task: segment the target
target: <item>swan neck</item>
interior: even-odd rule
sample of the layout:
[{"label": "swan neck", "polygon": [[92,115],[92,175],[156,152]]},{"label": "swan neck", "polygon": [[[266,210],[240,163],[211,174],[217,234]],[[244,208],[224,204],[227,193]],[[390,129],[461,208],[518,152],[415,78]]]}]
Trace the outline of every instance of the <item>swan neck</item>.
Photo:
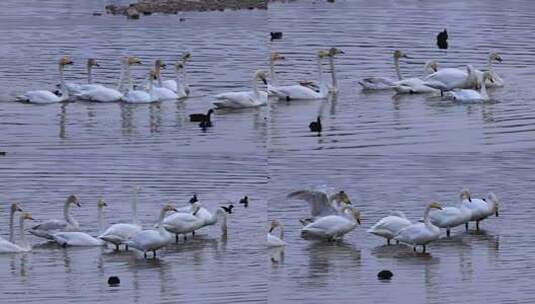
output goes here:
[{"label": "swan neck", "polygon": [[24,233],[24,223],[25,219],[24,216],[21,216],[20,219],[19,231],[20,235],[21,244],[25,244],[26,242],[24,241],[26,241]]},{"label": "swan neck", "polygon": [[271,58],[270,63],[270,72],[272,85],[277,86],[278,86],[278,82],[275,71],[274,64],[274,62]]},{"label": "swan neck", "polygon": [[394,60],[394,62],[396,74],[398,78],[398,80],[402,80],[402,76],[400,70],[399,62],[399,58],[395,57]]},{"label": "swan neck", "polygon": [[88,84],[92,84],[93,83],[92,74],[92,69],[91,65],[88,65],[87,67],[87,71],[88,75],[87,73],[88,79],[87,78]]},{"label": "swan neck", "polygon": [[336,93],[338,86],[336,74],[334,62],[334,59],[331,55],[329,58],[329,62],[331,70],[332,82],[332,86]]},{"label": "swan neck", "polygon": [[253,79],[252,85],[254,94],[257,96],[259,96],[258,86],[257,81],[257,76],[255,75]]},{"label": "swan neck", "polygon": [[282,225],[279,226],[280,231],[279,238],[282,240],[284,240],[284,229]]},{"label": "swan neck", "polygon": [[11,210],[10,215],[10,221],[9,226],[10,232],[9,241],[13,243],[14,241],[14,220],[15,210]]},{"label": "swan neck", "polygon": [[103,209],[104,208],[100,207],[98,209],[98,229],[99,233],[103,233],[104,231],[104,224]]},{"label": "swan neck", "polygon": [[319,56],[317,60],[318,76],[318,81],[320,88],[320,95],[323,96],[327,96],[328,90],[325,83],[324,84],[323,75],[323,71],[321,59]]},{"label": "swan neck", "polygon": [[[138,199],[138,192],[136,188],[134,191],[134,194],[132,200],[132,221],[134,225],[138,225],[137,207]],[[150,84],[149,85],[150,87]]]},{"label": "swan neck", "polygon": [[77,221],[71,216],[70,211],[70,203],[66,202],[64,206],[64,218],[68,224],[69,223],[72,226],[76,228],[80,227],[79,226]]},{"label": "swan neck", "polygon": [[119,92],[123,92],[125,79],[126,69],[126,64],[123,63],[121,66],[121,69],[119,81],[117,88],[117,89]]},{"label": "swan neck", "polygon": [[183,66],[182,70],[183,82],[185,84],[187,84],[187,72],[186,63],[184,63]]},{"label": "swan neck", "polygon": [[489,56],[487,67],[488,71],[492,71],[491,72],[493,71],[493,65],[492,60]]},{"label": "swan neck", "polygon": [[429,214],[431,209],[429,206],[425,209],[424,216],[424,222],[426,225],[430,225],[431,223],[429,218]]},{"label": "swan neck", "polygon": [[59,66],[60,84],[60,89],[62,93],[63,100],[67,100],[69,97],[68,91],[66,88],[65,82],[64,79],[64,69],[63,65],[61,65]]}]

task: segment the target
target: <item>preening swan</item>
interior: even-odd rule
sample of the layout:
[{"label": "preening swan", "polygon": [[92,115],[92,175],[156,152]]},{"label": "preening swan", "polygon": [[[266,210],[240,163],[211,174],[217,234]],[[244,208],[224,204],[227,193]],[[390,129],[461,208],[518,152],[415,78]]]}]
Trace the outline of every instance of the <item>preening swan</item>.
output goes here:
[{"label": "preening swan", "polygon": [[[278,247],[287,245],[287,244],[284,240],[284,232],[283,225],[278,220],[274,219],[275,220],[272,220],[270,229],[267,235],[267,246],[270,247]],[[278,227],[279,229],[279,237],[278,237],[271,233]]]},{"label": "preening swan", "polygon": [[351,204],[349,197],[344,191],[339,191],[329,196],[325,190],[300,190],[288,194],[287,198],[304,200],[309,204],[310,210],[311,218],[301,219],[301,223],[304,225],[314,221],[319,218],[330,215],[336,215],[340,214],[343,207]]},{"label": "preening swan", "polygon": [[[70,92],[80,99],[85,100],[97,102],[118,102],[123,98],[123,94],[116,89],[108,88],[102,85],[98,84],[93,84],[92,75],[92,67],[94,66],[99,67],[99,65],[94,58],[89,58],[87,64],[88,84],[83,85],[72,83],[68,83],[67,86]],[[121,74],[125,74],[123,70]],[[124,69],[124,64],[122,68]]]},{"label": "preening swan", "polygon": [[33,220],[31,214],[26,212],[22,212],[20,216],[19,229],[20,236],[20,240],[19,244],[5,240],[0,237],[0,253],[11,253],[26,252],[31,250],[31,245],[26,241],[24,233],[24,220]]},{"label": "preening swan", "polygon": [[127,244],[132,247],[144,252],[144,257],[147,258],[147,252],[152,250],[153,254],[153,258],[156,258],[156,250],[160,249],[169,243],[172,239],[172,235],[164,228],[163,221],[167,212],[176,211],[174,207],[170,205],[165,205],[162,209],[160,213],[158,222],[158,226],[157,230],[143,230],[137,233],[133,236],[131,240],[127,241]]},{"label": "preening swan", "polygon": [[157,85],[152,84],[151,88],[149,88],[149,92],[156,98],[160,101],[178,99],[179,97],[175,92],[167,88],[163,87],[161,72],[161,69],[165,69],[166,65],[163,60],[157,59],[155,62],[155,66],[154,70],[155,72],[155,76],[157,80]]},{"label": "preening swan", "polygon": [[183,234],[186,240],[186,233],[191,233],[196,230],[197,230],[205,225],[205,219],[201,218],[198,213],[202,206],[197,202],[192,205],[191,209],[191,213],[187,213],[177,212],[170,215],[165,218],[159,225],[171,232],[175,234],[176,243],[178,242],[179,234]]},{"label": "preening swan", "polygon": [[426,207],[424,214],[424,222],[414,223],[400,230],[398,234],[393,238],[396,240],[413,246],[414,251],[416,251],[416,246],[421,245],[423,248],[422,252],[425,253],[426,251],[426,245],[431,242],[438,239],[440,235],[440,228],[436,226],[431,223],[429,217],[429,213],[431,209],[442,209],[441,205],[437,202],[432,202]]},{"label": "preening swan", "polygon": [[63,56],[59,61],[60,90],[61,96],[56,95],[50,91],[44,90],[40,90],[28,91],[24,94],[17,97],[17,101],[33,103],[38,104],[45,104],[56,103],[70,100],[69,99],[69,93],[64,80],[64,66],[73,64],[73,61],[67,56]]},{"label": "preening swan", "polygon": [[[55,242],[64,247],[71,246],[89,247],[94,246],[101,246],[105,245],[105,242],[86,233],[82,232],[74,232],[67,231],[63,232],[54,233],[52,236]],[[98,213],[98,224],[99,234],[103,228],[103,209],[108,205],[101,199],[97,203]]]},{"label": "preening swan", "polygon": [[446,230],[447,237],[450,237],[450,232],[451,228],[456,227],[460,225],[465,224],[469,221],[472,215],[471,210],[467,207],[468,202],[465,198],[464,192],[462,192],[460,196],[460,202],[459,206],[444,207],[440,210],[435,210],[431,211],[429,215],[431,223],[436,226],[440,228],[445,228]]},{"label": "preening swan", "polygon": [[223,235],[226,235],[228,230],[228,222],[227,213],[223,207],[218,207],[214,213],[215,214],[210,214],[209,218],[204,219],[204,222],[201,227],[210,226],[214,225],[218,222],[220,218],[222,218],[221,223],[221,230]]},{"label": "preening swan", "polygon": [[131,203],[132,211],[132,223],[119,223],[111,225],[110,227],[99,236],[99,238],[105,241],[114,244],[117,250],[119,250],[119,245],[123,244],[127,241],[132,238],[132,236],[141,231],[142,227],[138,224],[137,211],[138,195],[141,188],[136,185],[133,190],[133,195]]},{"label": "preening swan", "polygon": [[219,94],[214,97],[218,99],[212,103],[219,108],[239,108],[256,107],[263,106],[267,104],[267,93],[263,91],[258,91],[257,80],[262,80],[267,86],[267,72],[263,70],[259,70],[254,73],[252,85],[253,87],[253,91],[232,92]]},{"label": "preening swan", "polygon": [[334,241],[342,238],[347,233],[356,228],[357,224],[360,225],[360,212],[356,207],[344,206],[340,212],[340,215],[329,215],[318,219],[302,228],[301,233],[301,237],[305,239],[326,239],[330,241]]},{"label": "preening swan", "polygon": [[367,232],[387,239],[387,244],[390,245],[390,240],[394,238],[402,229],[410,225],[411,225],[411,221],[407,219],[404,213],[399,211],[397,211],[392,214],[381,219],[375,224],[367,230]]},{"label": "preening swan", "polygon": [[[484,85],[485,81],[491,77],[488,71],[481,74],[477,74],[477,84],[476,86],[480,88],[479,90],[471,89],[457,89],[446,93],[450,97],[455,101],[460,102],[474,102],[485,101],[489,100],[489,96],[486,89],[486,86]],[[467,68],[468,74],[470,79],[476,73],[474,68],[470,64]]]},{"label": "preening swan", "polygon": [[[476,221],[476,230],[479,230],[479,222],[494,214],[497,218],[499,215],[499,200],[493,192],[489,193],[486,199],[484,198],[472,198],[468,190],[463,190],[462,194],[467,202],[465,202],[468,209],[470,209],[472,214],[471,215],[470,221]],[[468,229],[468,223],[466,223],[466,229]]]},{"label": "preening swan", "polygon": [[[175,65],[176,80],[168,80],[162,81],[162,87],[169,89],[176,93],[178,96],[178,98],[184,98],[189,96],[190,91],[189,87],[187,83],[187,75],[186,66],[187,62],[191,59],[191,54],[187,51],[182,57],[181,61],[177,61]],[[179,78],[182,73],[182,80]]]},{"label": "preening swan", "polygon": [[64,219],[60,220],[55,219],[44,222],[31,228],[30,233],[36,236],[52,240],[53,238],[53,234],[58,232],[65,231],[75,231],[79,229],[79,224],[70,213],[70,208],[74,205],[80,207],[79,198],[75,195],[70,195],[65,202],[63,211]]}]

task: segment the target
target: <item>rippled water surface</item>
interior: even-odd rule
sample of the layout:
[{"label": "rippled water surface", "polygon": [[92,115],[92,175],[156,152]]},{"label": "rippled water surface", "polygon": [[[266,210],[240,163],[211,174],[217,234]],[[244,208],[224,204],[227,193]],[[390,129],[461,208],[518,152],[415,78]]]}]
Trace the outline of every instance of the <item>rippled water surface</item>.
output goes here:
[{"label": "rippled water surface", "polygon": [[[119,16],[93,16],[92,11],[102,11],[108,1],[14,0],[0,2],[0,150],[8,153],[0,158],[0,233],[7,237],[9,203],[20,200],[37,222],[61,216],[63,202],[69,193],[78,193],[83,206],[72,211],[86,233],[97,234],[96,203],[100,196],[108,202],[105,219],[109,223],[129,221],[132,186],[141,185],[139,217],[145,228],[153,226],[161,206],[169,201],[183,206],[194,192],[210,211],[248,194],[252,203],[247,209],[237,204],[229,220],[229,238],[222,237],[218,227],[204,228],[196,238],[166,247],[155,260],[146,261],[141,254],[132,251],[116,253],[110,248],[60,248],[30,235],[26,237],[34,246],[32,253],[0,256],[0,292],[5,303],[178,303],[402,303],[498,303],[535,301],[532,285],[535,247],[531,233],[535,224],[532,211],[535,134],[532,77],[535,71],[535,6],[529,1],[364,1],[356,0],[275,2],[268,11],[253,10],[145,16],[134,22]],[[102,67],[94,71],[95,81],[112,86],[118,82],[120,56],[137,55],[145,64],[132,72],[139,84],[157,57],[171,65],[186,50],[194,56],[188,68],[192,96],[186,100],[145,105],[103,104],[80,102],[39,106],[14,102],[15,96],[29,89],[52,89],[58,81],[56,62],[61,55],[70,55],[76,63],[65,71],[68,81],[84,81],[84,59],[95,56]],[[346,51],[335,60],[341,88],[337,96],[326,101],[292,102],[270,100],[266,108],[215,112],[214,127],[204,132],[188,120],[188,113],[206,111],[217,93],[249,87],[254,70],[266,68],[269,51],[278,51],[287,58],[275,67],[283,84],[316,77],[314,56],[319,49],[336,46]],[[391,210],[403,210],[411,220],[420,220],[425,204],[435,199],[446,205],[454,203],[462,187],[469,187],[477,197],[493,190],[501,200],[500,217],[484,220],[481,232],[453,229],[453,237],[428,245],[429,254],[415,254],[404,245],[385,247],[385,241],[364,231]],[[392,50],[403,49],[413,59],[404,59],[400,65],[404,76],[420,75],[424,61],[436,58],[441,67],[456,67],[470,63],[484,69],[489,51],[498,51],[505,61],[494,67],[507,86],[490,90],[491,103],[455,104],[430,95],[394,96],[393,92],[363,92],[356,81],[367,76],[393,76]],[[330,244],[301,240],[299,219],[307,215],[308,208],[305,202],[285,199],[288,192],[323,185],[345,190],[362,213],[363,222],[341,242]],[[267,219],[281,219],[289,245],[283,250],[265,248]],[[446,26],[450,35],[450,48],[447,52],[436,49],[435,35]],[[321,114],[324,128],[320,137],[308,131],[307,125]],[[395,272],[391,282],[379,282],[375,274],[384,268]],[[113,274],[121,277],[121,287],[109,288],[105,280]],[[267,42],[268,31],[283,31],[284,39]],[[174,77],[170,68],[164,76]]]}]

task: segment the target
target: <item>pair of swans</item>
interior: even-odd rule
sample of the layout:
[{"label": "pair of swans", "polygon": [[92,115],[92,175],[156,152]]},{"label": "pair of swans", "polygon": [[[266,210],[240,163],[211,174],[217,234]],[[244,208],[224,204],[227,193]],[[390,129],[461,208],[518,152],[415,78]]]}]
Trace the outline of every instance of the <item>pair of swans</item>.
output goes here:
[{"label": "pair of swans", "polygon": [[[179,99],[188,97],[190,93],[190,89],[187,83],[187,72],[186,68],[187,64],[191,59],[191,53],[187,52],[182,55],[181,61],[177,61],[175,65],[175,74],[176,80],[168,80],[162,81],[162,87],[166,88],[171,90],[177,94]],[[182,81],[180,78],[182,75]]]},{"label": "pair of swans", "polygon": [[[27,242],[25,238],[24,231],[24,220],[33,220],[31,214],[23,211],[22,207],[17,203],[12,203],[10,210],[10,218],[9,227],[10,231],[9,240],[6,240],[0,237],[0,253],[13,253],[26,252],[31,250],[31,246]],[[15,241],[15,232],[14,223],[16,211],[21,213],[20,217],[19,228],[20,240],[17,244]]]},{"label": "pair of swans", "polygon": [[[490,192],[487,196],[487,198],[472,198],[470,193],[467,189],[463,191],[464,195],[464,202],[469,210],[471,211],[471,215],[470,220],[476,223],[476,230],[479,230],[479,223],[483,220],[487,218],[492,215],[499,216],[499,201],[497,197],[494,193]],[[468,221],[466,224],[466,229],[468,229]]]},{"label": "pair of swans", "polygon": [[[287,100],[308,100],[323,99],[327,98],[330,92],[334,94],[338,93],[338,85],[334,63],[334,57],[340,54],[344,54],[344,52],[337,48],[332,48],[327,51],[323,50],[318,52],[317,60],[318,80],[319,91],[316,91],[314,88],[300,84],[283,86],[278,85],[278,81],[274,69],[274,63],[278,60],[282,60],[285,58],[278,53],[272,54],[270,64],[272,80],[273,84],[267,87],[270,95],[273,95],[280,99]],[[329,62],[331,68],[332,84],[330,88],[326,83],[323,77],[322,62],[323,58],[329,58]]]},{"label": "pair of swans", "polygon": [[[389,77],[370,77],[362,79],[359,83],[364,90],[386,90],[395,89],[399,93],[426,93],[430,92],[430,87],[423,87],[420,78],[412,77],[414,78],[403,79],[400,69],[400,61],[403,57],[409,59],[410,57],[400,50],[395,50],[393,54],[394,64],[397,79],[387,78]],[[438,67],[438,62],[431,60],[424,65],[424,76],[425,76],[437,71]]]},{"label": "pair of swans", "polygon": [[92,67],[100,67],[95,58],[89,58],[87,61],[87,84],[67,83],[66,86],[69,91],[69,93],[80,99],[89,101],[100,102],[117,102],[123,100],[123,94],[117,89],[109,88],[102,85],[93,83],[92,72]]},{"label": "pair of swans", "polygon": [[70,57],[65,56],[60,59],[58,63],[59,67],[60,85],[60,94],[59,96],[50,91],[46,90],[36,90],[28,91],[22,95],[16,97],[16,101],[38,104],[47,104],[63,102],[69,100],[69,91],[66,86],[64,78],[64,70],[65,66],[74,64]]},{"label": "pair of swans", "polygon": [[336,240],[356,228],[357,224],[360,225],[360,211],[356,208],[352,207],[348,196],[343,190],[329,196],[325,190],[301,190],[289,194],[287,198],[305,200],[309,205],[312,218],[308,219],[300,220],[304,226],[301,231],[301,236],[306,239],[319,239]]},{"label": "pair of swans", "polygon": [[[270,247],[280,247],[288,245],[287,244],[285,240],[284,242],[284,230],[283,226],[279,220],[276,219],[272,220],[271,225],[269,231],[267,235],[267,246]],[[277,228],[279,228],[279,235],[278,237],[271,233]]]},{"label": "pair of swans", "polygon": [[164,219],[163,224],[165,229],[175,234],[175,239],[178,243],[180,233],[184,235],[184,239],[186,239],[186,234],[191,233],[194,235],[195,231],[206,226],[211,226],[216,224],[220,218],[222,219],[221,228],[223,235],[227,235],[228,225],[227,215],[223,208],[220,207],[212,214],[198,202],[194,202],[192,205],[184,208],[180,208],[179,211],[168,216]]},{"label": "pair of swans", "polygon": [[222,93],[215,96],[216,101],[213,101],[214,106],[218,108],[232,108],[236,109],[243,108],[259,107],[262,106],[267,105],[267,100],[268,96],[267,92],[263,91],[259,91],[257,83],[259,79],[267,86],[267,78],[268,73],[263,70],[258,70],[253,74],[252,85],[253,91],[246,91],[234,92]]}]

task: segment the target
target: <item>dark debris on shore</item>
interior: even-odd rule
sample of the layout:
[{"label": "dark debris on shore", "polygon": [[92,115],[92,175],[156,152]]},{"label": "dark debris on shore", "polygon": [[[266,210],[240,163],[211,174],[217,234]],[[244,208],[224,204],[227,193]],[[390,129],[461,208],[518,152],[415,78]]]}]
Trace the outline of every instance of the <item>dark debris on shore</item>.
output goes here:
[{"label": "dark debris on shore", "polygon": [[139,0],[138,2],[127,5],[118,5],[110,4],[105,7],[107,13],[115,15],[124,15],[132,19],[138,19],[140,15],[149,15],[153,13],[174,14],[184,11],[222,11],[228,9],[232,10],[251,9],[267,9],[267,0]]}]

